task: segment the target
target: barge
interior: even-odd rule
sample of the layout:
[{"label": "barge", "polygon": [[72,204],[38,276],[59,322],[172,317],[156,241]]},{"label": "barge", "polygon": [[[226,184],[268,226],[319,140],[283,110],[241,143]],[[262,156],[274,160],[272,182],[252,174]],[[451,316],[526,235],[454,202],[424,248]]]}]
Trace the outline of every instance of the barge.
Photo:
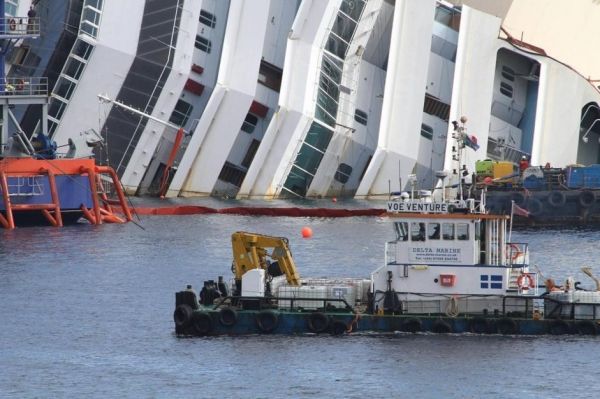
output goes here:
[{"label": "barge", "polygon": [[486,160],[477,162],[476,180],[479,186],[487,186],[487,208],[491,213],[509,214],[513,207],[513,203],[527,212],[514,220],[516,225],[546,226],[579,225],[591,225],[600,223],[600,165],[573,165],[563,168],[554,168],[547,165],[543,167],[537,166],[530,166],[520,171],[515,171],[512,163]]},{"label": "barge", "polygon": [[[48,130],[48,110],[51,99],[56,103],[57,99],[49,94],[48,79],[44,77],[25,76],[22,70],[17,70],[9,77],[5,76],[5,59],[6,49],[0,53],[0,150],[0,226],[9,229],[25,224],[61,226],[76,222],[83,217],[93,224],[110,223],[122,223],[133,220],[120,183],[114,170],[107,166],[97,166],[90,148],[95,143],[82,139],[84,133],[73,134],[74,138],[80,137],[79,149],[86,148],[87,156],[78,155],[76,142],[69,138],[68,150],[62,157],[58,154],[56,142],[50,138]],[[15,41],[38,38],[41,31],[40,18],[35,16],[34,5],[27,17],[5,17],[5,0],[0,0],[0,38],[9,49]],[[33,119],[34,131],[26,132],[19,121],[18,110],[24,119],[40,115],[40,120]],[[123,216],[114,214],[108,194],[116,193]]]},{"label": "barge", "polygon": [[[205,282],[199,294],[190,285],[175,294],[174,324],[176,334],[182,336],[203,336],[259,334],[327,334],[415,332],[536,335],[547,334],[577,334],[594,335],[598,332],[600,316],[600,284],[589,290],[582,290],[569,276],[560,288],[552,279],[543,278],[541,272],[530,268],[528,243],[511,241],[510,216],[487,213],[484,196],[480,202],[473,199],[449,201],[433,204],[430,198],[413,199],[405,198],[389,203],[393,238],[385,243],[382,264],[365,279],[345,278],[300,278],[286,238],[237,231],[232,236],[233,262],[233,278],[228,282],[223,277]],[[590,269],[585,270],[593,278]]]}]

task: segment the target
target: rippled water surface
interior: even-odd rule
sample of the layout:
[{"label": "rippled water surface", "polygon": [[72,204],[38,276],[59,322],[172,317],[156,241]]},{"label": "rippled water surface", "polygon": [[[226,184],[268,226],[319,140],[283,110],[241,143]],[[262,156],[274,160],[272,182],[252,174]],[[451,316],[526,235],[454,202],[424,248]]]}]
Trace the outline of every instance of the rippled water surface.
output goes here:
[{"label": "rippled water surface", "polygon": [[[143,217],[139,224],[94,226],[82,225],[61,228],[25,228],[0,232],[0,398],[110,397],[271,398],[381,397],[434,398],[521,398],[596,397],[600,383],[596,360],[600,357],[600,337],[513,337],[464,335],[314,336],[259,336],[180,339],[173,335],[174,293],[189,283],[200,286],[203,280],[223,275],[229,278],[231,261],[230,234],[238,229],[288,237],[302,276],[367,276],[383,259],[383,242],[394,237],[388,219],[373,218],[317,219],[201,215],[197,216]],[[513,241],[530,241],[531,259],[547,275],[562,281],[568,272],[589,287],[591,282],[578,268],[590,265],[600,274],[600,230],[527,230],[514,233]],[[299,229],[308,224],[315,231],[312,240],[302,240]]]}]

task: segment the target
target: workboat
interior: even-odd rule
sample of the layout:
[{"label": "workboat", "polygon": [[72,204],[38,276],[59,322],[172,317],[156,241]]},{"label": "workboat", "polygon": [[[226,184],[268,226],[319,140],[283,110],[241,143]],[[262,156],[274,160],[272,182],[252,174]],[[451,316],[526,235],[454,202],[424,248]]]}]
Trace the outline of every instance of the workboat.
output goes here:
[{"label": "workboat", "polygon": [[348,278],[300,278],[286,238],[237,231],[232,236],[233,262],[233,279],[227,282],[223,277],[205,282],[198,295],[191,285],[176,294],[174,317],[176,334],[198,336],[258,334],[290,334],[319,333],[342,334],[361,332],[389,333],[394,332],[410,332],[536,335],[545,334],[596,334],[600,317],[600,284],[593,290],[581,290],[570,276],[560,288],[552,279],[543,279],[540,271],[529,267],[529,249],[527,243],[511,241],[511,216],[487,213],[484,198],[434,201],[429,194],[416,198],[407,194],[387,203],[387,208],[393,235],[384,246],[382,265],[364,279]]},{"label": "workboat", "polygon": [[[96,165],[91,153],[86,157],[75,157],[77,144],[69,139],[68,151],[61,156],[57,151],[57,146],[48,133],[48,106],[50,101],[47,78],[18,75],[6,77],[4,71],[6,49],[0,53],[0,106],[1,110],[0,153],[0,226],[11,229],[20,224],[49,224],[57,226],[78,221],[82,216],[94,225],[106,222],[120,223],[131,220],[131,214],[117,176],[111,167]],[[36,38],[40,35],[40,19],[36,17],[33,5],[27,17],[4,17],[4,0],[0,0],[0,38],[8,49],[15,41]],[[34,131],[27,132],[22,128],[18,117],[20,110],[25,116],[41,115]],[[73,136],[82,138],[79,146],[93,146],[99,140],[90,140],[82,133]],[[116,215],[111,206],[118,203],[124,216]],[[118,195],[118,202],[108,199],[111,194]]]}]

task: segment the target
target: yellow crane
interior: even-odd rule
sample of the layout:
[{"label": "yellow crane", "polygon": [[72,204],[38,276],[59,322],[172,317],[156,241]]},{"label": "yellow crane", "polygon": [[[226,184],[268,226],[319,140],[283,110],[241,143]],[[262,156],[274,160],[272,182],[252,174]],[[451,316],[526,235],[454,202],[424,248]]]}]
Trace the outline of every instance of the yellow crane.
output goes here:
[{"label": "yellow crane", "polygon": [[[232,241],[233,261],[232,270],[235,276],[236,284],[241,283],[242,275],[249,270],[259,268],[264,270],[273,277],[285,274],[287,281],[290,285],[300,285],[300,277],[297,271],[288,243],[288,239],[284,237],[277,237],[245,232],[236,232],[232,234]],[[270,253],[267,251],[271,249]],[[269,258],[273,260],[272,263]]]}]

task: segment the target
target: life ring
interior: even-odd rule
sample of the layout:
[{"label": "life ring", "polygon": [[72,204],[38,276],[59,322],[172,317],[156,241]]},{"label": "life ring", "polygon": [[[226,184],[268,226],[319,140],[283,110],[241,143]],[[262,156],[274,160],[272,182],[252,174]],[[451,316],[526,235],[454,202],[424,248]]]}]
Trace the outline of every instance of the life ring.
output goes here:
[{"label": "life ring", "polygon": [[595,323],[593,321],[589,320],[584,320],[576,323],[576,327],[578,334],[583,335],[596,335],[597,333],[597,327]]},{"label": "life ring", "polygon": [[505,317],[500,319],[496,322],[496,326],[499,333],[505,335],[511,335],[516,334],[518,330],[518,326],[516,321],[513,319]]},{"label": "life ring", "polygon": [[264,310],[259,312],[256,316],[256,323],[259,330],[263,333],[271,333],[278,327],[279,317],[277,313],[271,310]]},{"label": "life ring", "polygon": [[564,192],[560,191],[553,191],[549,194],[548,199],[548,203],[552,206],[556,208],[562,207],[566,202],[566,197]]},{"label": "life ring", "polygon": [[9,28],[11,31],[15,31],[16,29],[16,23],[15,19],[11,18],[9,21]]},{"label": "life ring", "polygon": [[193,312],[192,308],[186,304],[178,305],[175,310],[173,315],[175,324],[178,329],[182,329],[188,326],[192,316]]},{"label": "life ring", "polygon": [[555,320],[550,324],[549,333],[553,335],[561,335],[568,334],[570,329],[569,325],[566,321],[562,320]]},{"label": "life ring", "polygon": [[335,319],[331,324],[331,334],[334,335],[340,335],[344,334],[348,331],[348,327],[344,321],[343,320]]},{"label": "life ring", "polygon": [[233,308],[229,307],[225,307],[220,310],[219,315],[219,321],[222,325],[226,327],[230,327],[234,325],[237,321],[237,313]]},{"label": "life ring", "polygon": [[595,201],[595,193],[589,190],[584,190],[579,194],[578,201],[581,207],[586,208],[590,207]]},{"label": "life ring", "polygon": [[517,285],[520,290],[534,289],[534,280],[530,273],[521,273],[517,279]]},{"label": "life ring", "polygon": [[488,320],[482,317],[475,317],[469,321],[469,328],[470,332],[477,334],[482,334],[487,333],[489,329],[489,325]]},{"label": "life ring", "polygon": [[437,333],[444,334],[451,333],[452,329],[451,325],[447,322],[439,319],[434,321],[431,328],[432,332]]},{"label": "life ring", "polygon": [[543,205],[541,201],[539,199],[535,198],[530,198],[527,203],[527,209],[532,216],[539,216],[543,211]]},{"label": "life ring", "polygon": [[212,319],[208,313],[204,312],[193,312],[191,320],[191,327],[193,331],[196,335],[203,336],[208,334],[212,331],[213,325]]},{"label": "life ring", "polygon": [[422,323],[420,319],[414,318],[408,318],[402,325],[402,331],[414,333],[419,332],[422,330]]},{"label": "life ring", "polygon": [[310,331],[314,333],[321,333],[325,331],[329,327],[330,321],[328,316],[321,312],[314,312],[309,315],[307,324]]}]

